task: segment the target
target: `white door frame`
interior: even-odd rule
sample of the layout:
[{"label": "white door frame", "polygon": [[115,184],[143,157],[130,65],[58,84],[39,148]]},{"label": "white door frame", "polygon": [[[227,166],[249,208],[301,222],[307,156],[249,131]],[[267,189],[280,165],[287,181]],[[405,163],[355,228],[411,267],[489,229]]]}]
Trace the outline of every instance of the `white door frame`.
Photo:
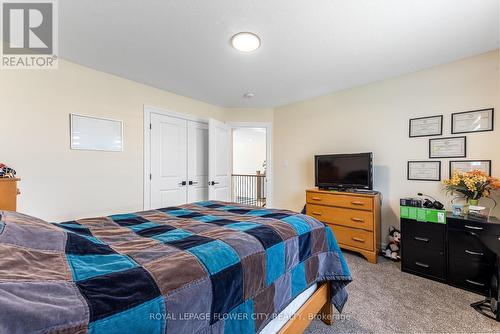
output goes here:
[{"label": "white door frame", "polygon": [[266,207],[272,207],[273,199],[273,179],[272,148],[272,132],[273,124],[270,122],[227,122],[231,127],[232,129],[239,128],[266,128],[266,178],[267,182]]},{"label": "white door frame", "polygon": [[143,194],[143,210],[147,210],[151,209],[151,200],[150,196],[151,192],[151,181],[150,176],[151,168],[150,164],[151,158],[151,134],[150,130],[151,120],[151,114],[154,113],[177,118],[208,124],[208,118],[199,117],[180,113],[148,105],[143,105],[144,113],[144,126],[143,130],[144,135],[143,139],[144,143],[144,150],[143,155],[144,163]]}]

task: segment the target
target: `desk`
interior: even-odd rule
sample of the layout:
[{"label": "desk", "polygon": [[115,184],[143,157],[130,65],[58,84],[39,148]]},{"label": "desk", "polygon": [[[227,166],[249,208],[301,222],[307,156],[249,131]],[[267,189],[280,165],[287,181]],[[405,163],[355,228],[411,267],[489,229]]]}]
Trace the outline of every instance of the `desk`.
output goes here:
[{"label": "desk", "polygon": [[466,217],[465,218],[449,215],[447,220],[448,268],[448,281],[451,285],[488,296],[492,275],[494,271],[496,258],[500,252],[500,221],[494,217],[488,220]]},{"label": "desk", "polygon": [[[500,220],[492,217],[488,220],[466,217],[456,217],[448,213],[445,224],[418,221],[414,219],[401,218],[401,224],[402,240],[401,244],[402,252],[402,267],[403,271],[446,283],[464,289],[484,295],[489,294],[491,276],[494,269],[496,257],[500,252]],[[484,242],[488,242],[491,246],[487,247]]]}]

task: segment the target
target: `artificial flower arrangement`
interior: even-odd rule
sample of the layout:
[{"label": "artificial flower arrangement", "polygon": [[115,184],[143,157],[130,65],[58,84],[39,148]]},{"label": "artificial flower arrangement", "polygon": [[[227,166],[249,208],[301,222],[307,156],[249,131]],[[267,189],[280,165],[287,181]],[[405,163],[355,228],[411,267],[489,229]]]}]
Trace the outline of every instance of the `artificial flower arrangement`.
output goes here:
[{"label": "artificial flower arrangement", "polygon": [[479,198],[489,198],[492,192],[500,189],[500,180],[497,178],[491,177],[481,170],[474,170],[468,172],[454,171],[451,179],[444,180],[445,190],[452,195],[456,193],[462,194],[467,200],[470,205],[478,205]]}]

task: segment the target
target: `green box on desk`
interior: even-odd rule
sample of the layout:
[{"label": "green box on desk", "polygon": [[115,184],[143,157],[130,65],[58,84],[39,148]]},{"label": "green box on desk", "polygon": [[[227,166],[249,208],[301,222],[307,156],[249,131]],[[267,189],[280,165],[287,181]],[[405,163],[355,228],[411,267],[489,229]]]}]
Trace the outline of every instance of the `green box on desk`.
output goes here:
[{"label": "green box on desk", "polygon": [[429,209],[423,208],[412,207],[404,206],[400,206],[400,214],[401,218],[416,220],[422,222],[438,223],[442,224],[446,224],[446,211],[444,210]]}]

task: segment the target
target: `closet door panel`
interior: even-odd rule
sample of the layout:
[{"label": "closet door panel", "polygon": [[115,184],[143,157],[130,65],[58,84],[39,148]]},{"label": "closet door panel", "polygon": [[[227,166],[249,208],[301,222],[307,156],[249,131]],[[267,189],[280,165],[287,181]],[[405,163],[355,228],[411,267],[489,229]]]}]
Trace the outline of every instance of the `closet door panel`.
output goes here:
[{"label": "closet door panel", "polygon": [[194,202],[208,200],[208,125],[206,124],[190,121],[188,121],[187,128],[187,140],[188,144],[187,155],[187,177],[188,183],[187,200],[189,203]]},{"label": "closet door panel", "polygon": [[231,139],[232,137],[230,125],[213,119],[209,119],[209,195],[209,200],[231,201],[231,146],[232,148]]},{"label": "closet door panel", "polygon": [[187,179],[187,121],[181,119],[153,113],[151,117],[151,208],[159,208],[178,205],[186,203],[187,195],[187,184],[183,184]]}]

